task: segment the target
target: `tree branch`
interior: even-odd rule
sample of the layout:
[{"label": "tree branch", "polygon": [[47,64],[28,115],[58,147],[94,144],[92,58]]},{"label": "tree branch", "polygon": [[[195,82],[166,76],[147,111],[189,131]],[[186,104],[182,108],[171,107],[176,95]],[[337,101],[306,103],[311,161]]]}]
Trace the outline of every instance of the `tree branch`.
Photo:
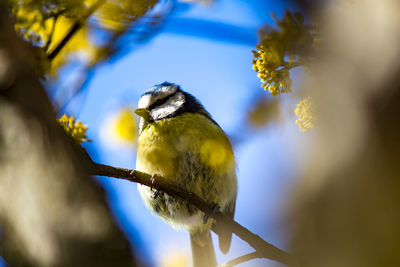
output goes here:
[{"label": "tree branch", "polygon": [[250,260],[258,258],[263,258],[261,254],[257,252],[251,252],[253,253],[246,254],[229,261],[221,265],[218,266],[221,267],[232,267]]},{"label": "tree branch", "polygon": [[290,70],[297,67],[304,66],[304,61],[297,61],[293,62],[288,62],[283,65],[283,67],[287,69],[288,70]]},{"label": "tree branch", "polygon": [[194,206],[216,221],[216,225],[212,230],[217,233],[220,231],[221,227],[228,228],[235,234],[255,249],[259,257],[271,259],[289,265],[291,262],[291,255],[284,251],[267,242],[260,237],[230,218],[220,211],[215,212],[215,207],[204,200],[195,194],[184,190],[167,181],[167,180],[162,177],[157,175],[153,176],[136,170],[120,168],[96,163],[94,161],[90,171],[94,175],[113,177],[130,181],[151,187],[157,190],[162,191],[178,199],[191,202],[190,203]]}]

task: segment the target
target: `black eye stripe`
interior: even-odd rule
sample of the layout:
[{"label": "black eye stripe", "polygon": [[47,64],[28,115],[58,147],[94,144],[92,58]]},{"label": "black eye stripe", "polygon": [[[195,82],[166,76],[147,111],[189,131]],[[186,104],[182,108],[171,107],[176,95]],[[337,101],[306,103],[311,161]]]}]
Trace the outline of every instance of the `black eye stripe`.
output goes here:
[{"label": "black eye stripe", "polygon": [[164,99],[158,99],[157,101],[150,105],[148,109],[151,110],[155,108],[164,104],[165,103],[171,98],[176,95],[177,91],[176,92],[168,96],[163,98]]}]

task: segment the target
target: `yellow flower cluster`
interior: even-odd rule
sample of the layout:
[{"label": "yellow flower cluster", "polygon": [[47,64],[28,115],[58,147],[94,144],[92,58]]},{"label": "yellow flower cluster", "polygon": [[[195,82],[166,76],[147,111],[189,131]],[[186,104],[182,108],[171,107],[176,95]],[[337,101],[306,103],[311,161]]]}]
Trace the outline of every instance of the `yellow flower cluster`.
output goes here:
[{"label": "yellow flower cluster", "polygon": [[59,118],[58,120],[65,130],[73,139],[79,143],[81,143],[87,141],[91,142],[87,138],[86,134],[87,126],[83,125],[78,119],[76,122],[74,116],[69,117],[65,114]]},{"label": "yellow flower cluster", "polygon": [[295,112],[295,113],[298,117],[297,121],[296,122],[301,130],[305,132],[315,127],[315,114],[313,110],[311,98],[307,97],[299,102],[296,107]]},{"label": "yellow flower cluster", "polygon": [[16,9],[16,7],[13,11],[14,15],[17,19],[15,26],[16,31],[23,35],[25,39],[34,42],[46,42],[48,38],[52,24],[54,20],[53,18],[43,21],[43,18],[39,10],[29,10],[28,8],[24,8]]},{"label": "yellow flower cluster", "polygon": [[287,11],[281,21],[275,18],[279,30],[274,30],[268,27],[261,30],[261,44],[256,46],[256,51],[253,51],[254,58],[253,61],[253,68],[258,73],[258,77],[261,79],[263,88],[267,90],[273,95],[291,92],[292,81],[290,77],[289,70],[293,68],[304,64],[306,60],[306,51],[312,46],[313,40],[309,26],[304,24],[304,20],[301,14],[297,13],[293,14]]},{"label": "yellow flower cluster", "polygon": [[21,0],[10,0],[9,3],[10,4],[12,13],[15,19],[15,30],[19,33],[27,40],[36,45],[44,45],[50,39],[56,20],[61,14],[66,15],[71,19],[78,18],[85,10],[81,1],[74,0],[70,1],[61,1],[53,0],[43,1]]},{"label": "yellow flower cluster", "polygon": [[253,63],[253,69],[258,72],[258,76],[262,81],[262,85],[265,91],[268,89],[270,93],[274,96],[283,93],[287,93],[291,92],[290,88],[292,82],[289,75],[289,71],[285,68],[278,70],[276,69],[282,64],[279,64],[281,59],[277,53],[271,49],[267,47],[263,47],[261,44],[256,46],[257,51],[252,51],[254,56]]},{"label": "yellow flower cluster", "polygon": [[[75,0],[67,1],[50,0],[46,1],[18,0],[10,0],[10,5],[15,21],[15,30],[26,40],[36,47],[40,47],[43,54],[47,54],[55,48],[61,41],[72,27],[75,22],[87,14],[88,9],[82,1]],[[36,65],[42,68],[45,73],[56,76],[58,69],[63,65],[67,63],[70,55],[80,52],[83,52],[89,60],[94,56],[96,47],[92,43],[89,37],[89,26],[83,25],[73,36],[57,56],[51,63],[47,60],[46,56],[40,58]]]}]

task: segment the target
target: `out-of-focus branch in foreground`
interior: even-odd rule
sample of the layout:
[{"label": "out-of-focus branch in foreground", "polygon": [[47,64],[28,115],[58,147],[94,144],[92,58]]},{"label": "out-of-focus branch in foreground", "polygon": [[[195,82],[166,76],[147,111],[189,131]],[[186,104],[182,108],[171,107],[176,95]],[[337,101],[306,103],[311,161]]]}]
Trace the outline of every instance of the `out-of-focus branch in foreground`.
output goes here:
[{"label": "out-of-focus branch in foreground", "polygon": [[103,191],[93,180],[88,172],[88,161],[85,153],[74,141],[69,139],[65,132],[57,122],[55,114],[45,91],[35,74],[35,65],[31,51],[32,47],[21,40],[16,35],[6,7],[0,1],[0,222],[1,234],[0,247],[2,256],[10,266],[137,266],[129,243],[117,226],[109,209]]}]

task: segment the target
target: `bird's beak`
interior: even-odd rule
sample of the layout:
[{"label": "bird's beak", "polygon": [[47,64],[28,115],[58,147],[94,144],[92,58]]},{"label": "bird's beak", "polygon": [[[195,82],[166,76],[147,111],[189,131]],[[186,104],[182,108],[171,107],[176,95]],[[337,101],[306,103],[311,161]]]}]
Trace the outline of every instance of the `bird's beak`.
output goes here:
[{"label": "bird's beak", "polygon": [[134,113],[141,117],[145,119],[145,120],[148,119],[149,115],[149,111],[147,109],[143,108],[139,108],[135,110],[134,109]]}]

